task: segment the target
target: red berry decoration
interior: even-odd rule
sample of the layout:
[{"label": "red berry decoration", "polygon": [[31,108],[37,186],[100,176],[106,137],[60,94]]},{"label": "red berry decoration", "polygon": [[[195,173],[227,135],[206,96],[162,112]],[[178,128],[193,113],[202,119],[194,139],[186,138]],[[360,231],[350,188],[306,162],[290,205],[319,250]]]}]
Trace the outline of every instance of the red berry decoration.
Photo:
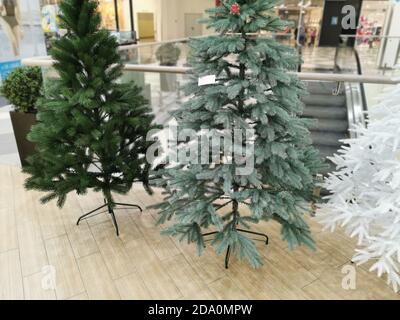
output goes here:
[{"label": "red berry decoration", "polygon": [[230,13],[233,15],[240,15],[240,9],[241,9],[239,4],[237,3],[233,3],[235,4],[232,4]]}]

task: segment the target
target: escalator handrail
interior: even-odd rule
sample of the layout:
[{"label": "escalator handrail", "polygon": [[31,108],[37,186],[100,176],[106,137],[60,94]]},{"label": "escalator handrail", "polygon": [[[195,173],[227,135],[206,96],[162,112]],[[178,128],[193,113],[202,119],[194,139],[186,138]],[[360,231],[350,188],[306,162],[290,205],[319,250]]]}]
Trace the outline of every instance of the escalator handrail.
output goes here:
[{"label": "escalator handrail", "polygon": [[[346,90],[346,98],[348,106],[349,124],[353,123],[355,126],[361,122],[365,127],[366,121],[366,112],[368,109],[365,89],[364,82],[360,81],[357,85],[358,89],[354,91],[353,86],[355,84],[348,83],[344,83]],[[356,48],[352,47],[351,50],[354,55],[355,60],[356,64],[356,72],[357,76],[363,77],[362,66],[359,54]],[[334,61],[335,73],[342,73],[338,60],[340,47],[337,47],[336,49]],[[354,103],[360,104],[360,109],[355,109]],[[358,97],[353,95],[358,93]]]},{"label": "escalator handrail", "polygon": [[[363,82],[359,82],[361,95],[362,108],[365,113],[368,110],[367,97],[365,93],[365,87]],[[352,50],[353,51],[356,62],[357,70],[357,75],[361,76],[362,77],[363,75],[360,56],[357,49],[353,47]],[[340,73],[341,73],[341,69],[338,63],[339,51],[341,47],[340,46],[336,47],[334,62],[334,68],[335,72]]]},{"label": "escalator handrail", "polygon": [[[365,88],[364,83],[360,82],[361,97],[362,101],[362,105],[364,113],[364,117],[365,117],[365,113],[368,109],[367,101],[366,96]],[[361,76],[363,75],[362,71],[362,67],[360,57],[357,49],[353,47],[353,51],[355,56],[357,67],[357,74]]]},{"label": "escalator handrail", "polygon": [[[366,120],[367,102],[364,84],[361,80],[358,84],[345,82],[344,82],[347,110],[349,129],[349,133],[351,138],[357,138],[357,133],[353,130],[354,126],[361,125],[366,126]],[[351,48],[351,53],[354,54],[354,58],[356,63],[356,73],[358,77],[363,77],[361,63],[359,55],[355,48]],[[341,47],[337,47],[336,49],[334,61],[334,72],[340,74],[343,72],[339,64],[338,57],[339,59],[339,51]]]}]

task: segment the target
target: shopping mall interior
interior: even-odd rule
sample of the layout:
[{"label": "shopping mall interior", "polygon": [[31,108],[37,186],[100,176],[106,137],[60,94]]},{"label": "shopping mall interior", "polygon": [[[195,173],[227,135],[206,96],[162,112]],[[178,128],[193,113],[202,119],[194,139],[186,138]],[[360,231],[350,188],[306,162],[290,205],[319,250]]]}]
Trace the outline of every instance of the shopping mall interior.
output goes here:
[{"label": "shopping mall interior", "polygon": [[[188,244],[176,237],[159,233],[164,227],[157,224],[159,210],[151,206],[165,201],[163,189],[156,187],[152,196],[137,182],[124,194],[115,193],[114,198],[120,203],[137,203],[144,211],[139,213],[124,207],[116,215],[119,227],[115,236],[116,221],[112,208],[77,225],[77,219],[106,201],[99,189],[93,188],[85,192],[71,193],[61,209],[55,201],[41,203],[42,190],[28,190],[23,186],[30,173],[22,170],[28,162],[27,157],[38,151],[26,137],[38,120],[34,115],[23,124],[13,119],[16,106],[4,93],[0,98],[0,300],[101,300],[105,299],[146,300],[208,299],[213,300],[270,300],[275,299],[326,300],[400,300],[395,282],[400,286],[400,249],[399,200],[387,210],[397,213],[391,240],[397,243],[396,248],[386,254],[396,256],[393,269],[382,267],[383,276],[379,278],[373,260],[379,260],[379,255],[357,262],[356,253],[363,250],[361,232],[360,213],[351,223],[349,214],[346,228],[337,227],[332,234],[318,217],[330,209],[323,205],[333,192],[322,181],[341,168],[332,158],[350,145],[349,139],[359,139],[374,120],[374,112],[383,107],[381,102],[386,93],[400,87],[400,0],[284,0],[267,8],[273,15],[289,23],[278,30],[261,27],[245,40],[269,39],[299,55],[297,67],[288,70],[289,74],[301,80],[308,93],[300,99],[304,110],[298,117],[317,120],[310,130],[311,142],[327,165],[314,178],[319,181],[313,189],[313,197],[320,199],[306,202],[306,220],[318,250],[312,251],[302,246],[292,251],[288,246],[279,219],[264,219],[250,227],[261,235],[268,234],[267,243],[254,241],[264,266],[255,268],[233,255],[228,266],[231,244],[226,255],[208,246],[199,257],[195,244]],[[235,35],[233,31],[220,32],[199,22],[208,16],[206,9],[223,8],[214,15],[223,22],[224,7],[230,20],[251,12],[241,20],[244,26],[264,13],[248,9],[257,2],[273,2],[265,0],[99,0],[96,12],[100,13],[101,25],[118,43],[118,52],[125,67],[117,83],[137,85],[148,102],[157,125],[166,127],[175,121],[171,113],[187,105],[192,97],[185,88],[196,71],[192,42],[219,35],[225,37]],[[60,0],[0,0],[0,86],[17,69],[39,67],[42,80],[40,94],[44,96],[61,73],[55,67],[54,44],[71,34],[62,26]],[[357,278],[356,286],[346,285],[347,277],[354,271]],[[215,231],[216,221],[206,222],[208,235]],[[372,171],[370,182],[388,178],[389,174],[382,173],[374,180]],[[199,79],[216,84],[216,80],[204,79],[206,72],[200,72]],[[232,49],[229,54],[220,56],[219,60],[231,58],[236,51]],[[43,279],[55,273],[57,279],[46,283]],[[354,193],[348,203],[360,205]],[[393,159],[386,159],[387,163],[399,161],[398,153]],[[369,235],[371,227],[365,235],[374,239],[382,236]],[[393,99],[392,104],[400,107],[400,102]],[[392,151],[399,151],[396,143]],[[238,207],[249,203],[244,200]]]}]

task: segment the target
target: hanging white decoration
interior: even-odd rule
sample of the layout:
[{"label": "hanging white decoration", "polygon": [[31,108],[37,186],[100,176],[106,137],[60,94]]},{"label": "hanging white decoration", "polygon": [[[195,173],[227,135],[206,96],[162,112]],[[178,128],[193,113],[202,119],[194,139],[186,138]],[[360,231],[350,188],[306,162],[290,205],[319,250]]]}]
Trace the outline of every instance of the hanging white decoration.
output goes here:
[{"label": "hanging white decoration", "polygon": [[358,244],[353,260],[356,264],[371,263],[370,271],[378,273],[379,278],[386,273],[388,282],[398,292],[400,285],[400,85],[383,96],[379,104],[373,107],[369,113],[368,128],[358,126],[355,130],[357,138],[344,141],[346,145],[330,159],[337,165],[337,171],[329,175],[324,182],[324,187],[331,192],[327,203],[321,206],[320,220],[326,229],[334,230],[338,227],[344,227],[346,232],[352,237],[358,237]]}]

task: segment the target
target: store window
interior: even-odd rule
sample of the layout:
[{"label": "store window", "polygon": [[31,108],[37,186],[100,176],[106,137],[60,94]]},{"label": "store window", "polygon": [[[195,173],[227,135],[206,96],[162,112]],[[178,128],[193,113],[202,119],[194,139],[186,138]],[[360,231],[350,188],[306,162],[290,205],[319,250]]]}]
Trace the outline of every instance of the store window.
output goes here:
[{"label": "store window", "polygon": [[118,13],[119,31],[124,32],[134,31],[133,22],[132,1],[133,0],[118,0],[117,6],[118,8]]},{"label": "store window", "polygon": [[365,1],[362,6],[361,11],[359,23],[357,30],[357,36],[360,36],[357,39],[357,45],[365,45],[371,48],[379,46],[381,39],[378,37],[381,35],[382,31],[385,21],[389,3],[389,1]]},{"label": "store window", "polygon": [[[316,46],[320,32],[323,10],[324,0],[313,0],[311,1],[304,1],[302,11],[302,20],[300,32],[300,40],[303,45],[312,46]],[[295,43],[297,37],[301,7],[300,6],[301,2],[298,0],[286,0],[285,2],[276,8],[277,12],[281,19],[288,21],[292,23],[292,28],[288,28],[285,32],[285,34],[281,34],[280,37],[287,42]]]},{"label": "store window", "polygon": [[[132,4],[132,0],[99,0],[99,9],[102,19],[102,27],[111,31],[117,36],[121,44],[130,43],[135,42],[135,36],[133,20]],[[59,22],[57,17],[59,9],[58,7],[61,0],[41,0],[42,20],[42,26],[49,44],[52,38],[57,37],[59,30],[58,31]]]},{"label": "store window", "polygon": [[99,10],[101,14],[102,18],[102,27],[107,29],[109,30],[116,31],[118,30],[117,23],[117,18],[115,10],[115,5],[114,0],[104,0],[99,2]]}]

